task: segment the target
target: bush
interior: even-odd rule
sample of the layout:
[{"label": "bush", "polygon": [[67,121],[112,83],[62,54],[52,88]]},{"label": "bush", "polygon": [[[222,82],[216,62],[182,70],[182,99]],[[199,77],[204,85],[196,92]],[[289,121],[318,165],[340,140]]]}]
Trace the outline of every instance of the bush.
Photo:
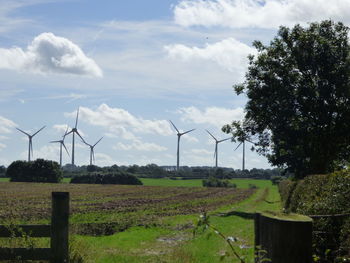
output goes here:
[{"label": "bush", "polygon": [[271,176],[271,178],[270,178],[273,185],[277,185],[284,179],[286,178],[282,176]]},{"label": "bush", "polygon": [[62,172],[58,163],[53,161],[41,159],[36,160],[31,162],[21,161],[15,161],[10,164],[6,172],[6,176],[9,177],[11,182],[40,182],[57,183],[61,181],[62,177]]},{"label": "bush", "polygon": [[249,189],[257,189],[257,186],[254,184],[249,183],[248,185]]},{"label": "bush", "polygon": [[[350,170],[346,170],[324,175],[312,175],[308,176],[303,180],[296,182],[289,180],[282,181],[279,186],[280,193],[286,210],[292,212],[308,215],[323,215],[346,214],[350,214]],[[323,217],[314,219],[314,235],[315,253],[321,258],[321,262],[332,262],[349,257],[350,231],[350,216],[342,217]]]},{"label": "bush", "polygon": [[229,187],[236,188],[236,184],[233,184],[231,183],[227,180],[221,180],[217,178],[213,177],[209,177],[208,179],[204,180],[202,180],[202,185],[205,187]]},{"label": "bush", "polygon": [[109,174],[89,174],[85,175],[75,176],[72,178],[70,183],[91,184],[112,184],[133,185],[142,185],[142,182],[135,176],[131,174],[124,172],[117,172],[119,173]]}]

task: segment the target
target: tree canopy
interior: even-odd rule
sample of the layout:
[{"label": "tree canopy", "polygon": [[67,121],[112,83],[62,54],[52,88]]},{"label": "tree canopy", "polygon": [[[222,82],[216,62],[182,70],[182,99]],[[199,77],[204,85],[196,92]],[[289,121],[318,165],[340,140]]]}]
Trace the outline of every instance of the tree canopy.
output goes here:
[{"label": "tree canopy", "polygon": [[245,115],[243,121],[234,121],[230,124],[223,127],[223,132],[232,133],[236,141],[250,140],[254,142],[254,150],[267,157],[272,165],[286,168],[298,177],[303,177],[309,174],[327,173],[345,164],[349,158],[350,152],[350,58],[349,53],[350,49],[348,36],[349,28],[341,24],[329,20],[318,23],[312,23],[305,27],[297,25],[292,28],[280,27],[276,37],[267,46],[257,40],[253,44],[258,54],[249,56],[249,64],[244,83],[233,87],[237,94],[246,94],[248,100],[245,107]]},{"label": "tree canopy", "polygon": [[10,181],[15,182],[43,182],[56,183],[61,181],[62,177],[62,172],[58,163],[53,161],[41,159],[37,159],[37,160],[29,162],[23,161],[18,160],[11,163],[8,167],[6,172],[6,176],[10,177]]}]

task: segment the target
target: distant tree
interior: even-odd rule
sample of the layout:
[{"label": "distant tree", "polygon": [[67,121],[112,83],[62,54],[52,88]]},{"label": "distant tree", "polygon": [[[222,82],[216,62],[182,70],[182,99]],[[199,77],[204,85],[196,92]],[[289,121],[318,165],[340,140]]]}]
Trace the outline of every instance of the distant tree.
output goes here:
[{"label": "distant tree", "polygon": [[268,158],[269,162],[273,165],[286,168],[297,177],[301,178],[309,174],[317,174],[330,172],[346,163],[350,156],[350,50],[348,34],[349,28],[341,23],[335,23],[331,21],[325,21],[318,23],[311,23],[307,28],[297,25],[292,28],[280,27],[277,35],[268,46],[257,41],[253,44],[257,51],[257,56],[249,56],[249,66],[244,83],[234,87],[237,94],[246,93],[248,101],[245,107],[245,116],[243,122],[235,121],[231,124],[223,127],[223,132],[232,133],[236,141],[252,140],[255,144],[255,150]]},{"label": "distant tree", "polygon": [[95,165],[89,165],[86,167],[86,171],[89,172],[96,172],[101,170],[101,168]]},{"label": "distant tree", "polygon": [[41,159],[37,159],[33,162],[30,162],[30,168],[29,166],[30,176],[33,182],[44,182],[57,183],[61,181],[63,177],[62,172],[58,163],[54,161]]},{"label": "distant tree", "polygon": [[4,165],[0,165],[0,177],[5,177],[6,173],[6,167]]},{"label": "distant tree", "polygon": [[217,168],[215,171],[215,177],[220,179],[224,179],[225,175],[224,177],[224,170],[221,168]]},{"label": "distant tree", "polygon": [[62,177],[62,172],[58,163],[56,162],[42,159],[38,159],[30,162],[22,161],[15,161],[8,166],[6,176],[10,177],[10,181],[15,182],[47,182],[56,183],[61,181]]},{"label": "distant tree", "polygon": [[12,162],[8,167],[6,173],[6,177],[10,177],[10,181],[17,182],[19,181],[24,182],[30,182],[29,171],[28,173],[29,167],[29,163],[26,161],[17,160],[17,161]]}]

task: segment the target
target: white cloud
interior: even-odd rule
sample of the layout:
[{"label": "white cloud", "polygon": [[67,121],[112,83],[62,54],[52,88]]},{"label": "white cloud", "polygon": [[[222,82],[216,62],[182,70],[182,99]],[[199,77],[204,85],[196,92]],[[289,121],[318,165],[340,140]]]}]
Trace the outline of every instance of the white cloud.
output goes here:
[{"label": "white cloud", "polygon": [[191,26],[196,25],[209,27],[214,26],[221,26],[233,28],[244,28],[248,27],[265,28],[276,28],[282,25],[290,26],[296,23],[303,23],[331,18],[331,19],[348,23],[350,22],[349,17],[350,17],[349,0],[335,0],[331,1],[325,0],[316,0],[312,1],[308,0],[229,0],[201,0],[197,1],[191,0],[184,0],[175,6],[174,11],[174,18],[176,23],[183,26]]},{"label": "white cloud", "polygon": [[183,61],[200,60],[207,60],[212,61],[216,63],[222,67],[232,72],[236,72],[240,75],[243,76],[244,73],[248,64],[248,60],[247,58],[249,54],[255,54],[257,50],[233,38],[229,38],[213,44],[206,44],[205,48],[193,47],[189,47],[181,44],[177,44],[165,46],[165,49],[168,53],[169,57],[175,59],[179,59]]},{"label": "white cloud", "polygon": [[0,133],[10,133],[12,129],[16,127],[17,125],[17,124],[10,120],[4,117],[0,116]]},{"label": "white cloud", "polygon": [[213,155],[213,152],[209,151],[205,149],[193,149],[190,151],[185,152],[188,154],[193,153],[193,154],[208,155]]},{"label": "white cloud", "polygon": [[194,123],[199,124],[208,124],[220,128],[224,125],[230,123],[234,120],[240,120],[243,118],[244,114],[243,108],[239,107],[235,109],[229,109],[217,107],[206,107],[203,111],[193,106],[189,107],[185,107],[181,108],[176,112],[182,115],[181,118],[182,121]]},{"label": "white cloud", "polygon": [[191,135],[187,134],[186,134],[182,136],[185,140],[192,143],[196,143],[200,141],[195,137]]},{"label": "white cloud", "polygon": [[112,157],[107,154],[101,153],[95,153],[95,164],[101,167],[102,166],[110,166],[114,164],[116,164],[116,162]]},{"label": "white cloud", "polygon": [[134,142],[126,144],[122,143],[119,142],[114,148],[116,150],[123,150],[128,151],[132,150],[143,151],[155,152],[159,152],[167,150],[167,148],[154,143],[151,143],[143,142],[139,140],[135,140]]},{"label": "white cloud", "polygon": [[63,124],[57,124],[53,125],[53,127],[58,133],[63,134],[67,131],[68,128],[68,131],[71,130],[71,127],[67,126],[69,125]]},{"label": "white cloud", "polygon": [[[95,110],[85,107],[80,107],[79,115],[79,119],[94,126],[98,126],[103,127],[108,129],[109,133],[115,133],[125,139],[132,140],[137,140],[138,138],[132,133],[155,134],[166,136],[173,134],[170,125],[167,120],[152,120],[144,119],[141,117],[137,117],[125,110],[120,108],[114,108],[110,107],[106,104],[102,104]],[[69,113],[68,116],[76,116],[75,113]]]},{"label": "white cloud", "polygon": [[0,151],[5,148],[6,148],[6,145],[2,143],[0,143]]},{"label": "white cloud", "polygon": [[96,77],[102,77],[102,71],[93,59],[87,57],[81,49],[76,44],[65,38],[56,36],[52,33],[43,33],[34,38],[34,39],[30,45],[24,50],[18,47],[14,47],[9,49],[0,48],[0,68],[36,73],[52,73],[67,74],[82,75]]}]

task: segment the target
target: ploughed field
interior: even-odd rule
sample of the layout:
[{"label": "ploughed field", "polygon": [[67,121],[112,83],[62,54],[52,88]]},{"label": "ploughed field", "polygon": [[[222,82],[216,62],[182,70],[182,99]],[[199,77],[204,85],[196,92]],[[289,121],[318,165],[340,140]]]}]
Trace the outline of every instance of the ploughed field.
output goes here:
[{"label": "ploughed field", "polygon": [[226,188],[180,187],[142,186],[108,185],[66,184],[20,183],[1,182],[0,187],[0,221],[6,223],[49,223],[51,213],[51,191],[70,191],[70,221],[73,225],[72,231],[79,234],[98,235],[112,234],[126,229],[133,226],[153,226],[163,217],[179,215],[198,214],[215,210],[223,206],[247,199],[256,190],[252,189]]}]

